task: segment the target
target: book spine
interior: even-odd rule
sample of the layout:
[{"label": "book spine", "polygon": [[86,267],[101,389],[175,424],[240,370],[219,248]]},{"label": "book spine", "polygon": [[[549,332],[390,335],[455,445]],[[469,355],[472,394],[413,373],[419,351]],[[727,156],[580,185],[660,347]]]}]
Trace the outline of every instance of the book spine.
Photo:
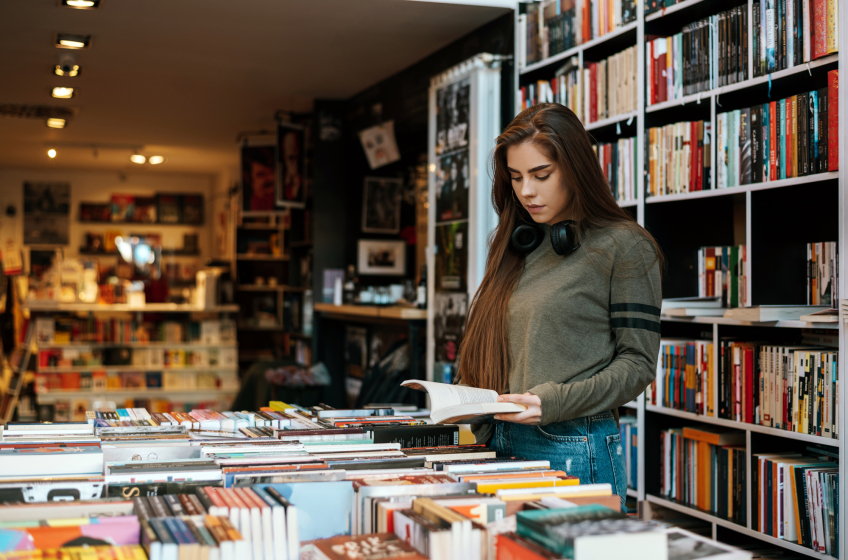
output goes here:
[{"label": "book spine", "polygon": [[839,153],[838,149],[839,135],[839,123],[838,68],[828,72],[828,80],[827,95],[830,102],[828,108],[827,118],[828,126],[828,158],[827,171],[835,171],[839,169]]}]

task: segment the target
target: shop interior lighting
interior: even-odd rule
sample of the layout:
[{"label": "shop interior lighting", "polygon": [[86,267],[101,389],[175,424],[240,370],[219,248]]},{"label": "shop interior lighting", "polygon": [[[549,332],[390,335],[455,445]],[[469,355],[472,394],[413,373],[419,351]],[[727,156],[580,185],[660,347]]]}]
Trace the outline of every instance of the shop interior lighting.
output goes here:
[{"label": "shop interior lighting", "polygon": [[59,99],[69,99],[73,97],[75,92],[74,88],[66,87],[54,87],[52,90],[52,97]]},{"label": "shop interior lighting", "polygon": [[59,118],[48,118],[46,122],[47,126],[51,128],[60,129],[64,128],[66,124],[66,120]]},{"label": "shop interior lighting", "polygon": [[57,154],[56,150],[51,148],[47,152],[48,157],[52,158],[51,159],[55,158]]},{"label": "shop interior lighting", "polygon": [[83,35],[65,34],[61,33],[57,35],[56,42],[56,48],[77,49],[83,49],[89,47],[91,36],[89,35]]},{"label": "shop interior lighting", "polygon": [[144,164],[146,161],[146,157],[142,155],[138,154],[134,154],[130,156],[130,161],[137,164]]},{"label": "shop interior lighting", "polygon": [[79,75],[80,69],[79,65],[74,65],[67,70],[60,65],[56,65],[54,69],[54,74],[58,76],[69,77],[75,77]]},{"label": "shop interior lighting", "polygon": [[73,8],[78,9],[95,9],[100,7],[100,0],[61,0],[61,5],[65,7]]},{"label": "shop interior lighting", "polygon": [[148,158],[148,162],[152,165],[156,165],[160,164],[164,162],[164,157],[160,155],[153,155],[155,156],[151,156]]}]

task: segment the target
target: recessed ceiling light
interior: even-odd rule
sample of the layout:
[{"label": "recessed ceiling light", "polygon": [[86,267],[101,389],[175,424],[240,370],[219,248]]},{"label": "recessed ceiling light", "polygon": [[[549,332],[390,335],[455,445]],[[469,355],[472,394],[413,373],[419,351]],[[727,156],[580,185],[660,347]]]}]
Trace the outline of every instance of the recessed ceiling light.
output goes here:
[{"label": "recessed ceiling light", "polygon": [[52,97],[60,99],[69,99],[73,97],[75,92],[75,88],[63,87],[54,87],[52,90]]},{"label": "recessed ceiling light", "polygon": [[56,43],[56,48],[77,49],[81,49],[86,48],[90,45],[91,35],[83,35],[65,34],[61,33],[57,34]]},{"label": "recessed ceiling light", "polygon": [[130,156],[131,163],[132,162],[138,164],[144,164],[146,161],[146,157],[142,155],[138,154],[134,154]]},{"label": "recessed ceiling light", "polygon": [[165,158],[163,156],[159,155],[149,156],[148,162],[152,165],[157,165],[163,163]]},{"label": "recessed ceiling light", "polygon": [[59,76],[71,77],[75,77],[79,75],[80,71],[79,65],[68,66],[56,65],[54,69],[54,73]]},{"label": "recessed ceiling light", "polygon": [[65,127],[66,123],[66,119],[56,118],[48,118],[46,122],[47,126],[51,128],[61,129]]},{"label": "recessed ceiling light", "polygon": [[94,9],[99,8],[100,4],[100,0],[61,0],[61,5],[66,7],[80,9]]},{"label": "recessed ceiling light", "polygon": [[47,153],[47,154],[51,159],[56,157],[57,153],[55,149],[49,149]]}]

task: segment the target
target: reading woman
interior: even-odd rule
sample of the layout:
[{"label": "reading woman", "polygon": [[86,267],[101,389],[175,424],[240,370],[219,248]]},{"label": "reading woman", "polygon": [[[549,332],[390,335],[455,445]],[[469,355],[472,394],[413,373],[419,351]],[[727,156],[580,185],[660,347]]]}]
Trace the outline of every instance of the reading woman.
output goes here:
[{"label": "reading woman", "polygon": [[494,155],[493,203],[500,221],[491,239],[486,272],[470,308],[461,347],[458,369],[462,384],[498,391],[500,401],[526,405],[525,412],[496,415],[497,423],[474,427],[478,442],[485,441],[501,455],[549,460],[553,468],[561,469],[587,483],[610,483],[623,501],[626,491],[625,459],[619,433],[617,408],[638,396],[654,378],[660,338],[661,275],[662,255],[654,239],[616,204],[582,124],[572,111],[559,104],[542,104],[521,112],[497,139]]}]

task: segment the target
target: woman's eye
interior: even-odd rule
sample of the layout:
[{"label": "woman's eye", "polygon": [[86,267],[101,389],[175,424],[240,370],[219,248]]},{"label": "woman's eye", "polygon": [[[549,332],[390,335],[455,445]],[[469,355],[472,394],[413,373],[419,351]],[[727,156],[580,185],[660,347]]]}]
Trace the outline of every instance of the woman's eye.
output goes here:
[{"label": "woman's eye", "polygon": [[520,177],[512,177],[510,178],[514,181],[520,181],[523,179]]},{"label": "woman's eye", "polygon": [[543,181],[549,178],[550,176],[550,174],[549,174],[545,176],[537,176],[536,179],[542,181]]}]

